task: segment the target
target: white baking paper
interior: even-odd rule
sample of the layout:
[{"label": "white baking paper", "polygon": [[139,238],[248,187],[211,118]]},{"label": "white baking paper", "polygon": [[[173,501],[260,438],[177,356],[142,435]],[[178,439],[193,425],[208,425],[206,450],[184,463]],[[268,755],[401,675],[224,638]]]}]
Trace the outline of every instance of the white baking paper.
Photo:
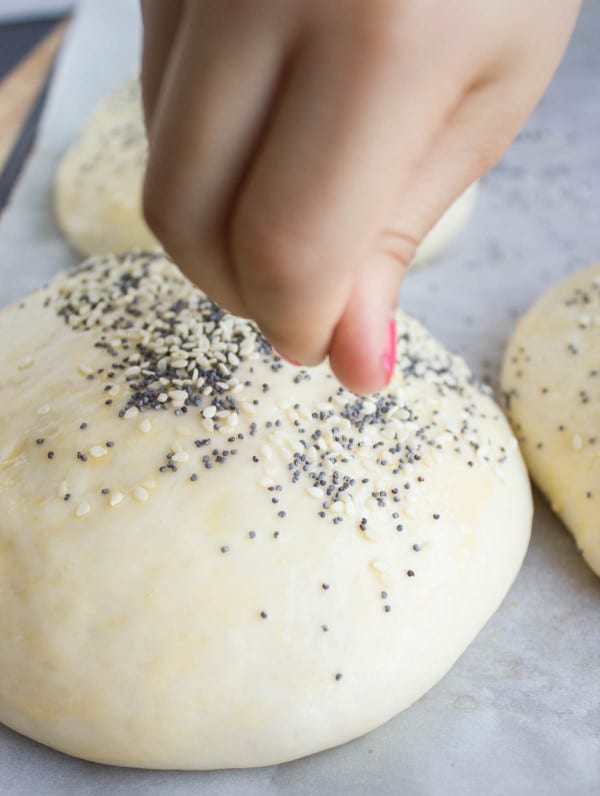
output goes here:
[{"label": "white baking paper", "polygon": [[[367,736],[342,747],[289,764],[255,770],[204,772],[156,772],[105,767],[72,759],[0,727],[0,794],[8,796],[182,795],[285,796],[289,794],[443,796],[591,796],[600,795],[600,582],[585,565],[566,531],[538,496],[532,543],[521,573],[500,609],[446,677],[410,709]],[[584,8],[570,49],[550,89],[503,161],[483,181],[474,219],[459,241],[437,262],[408,276],[402,291],[401,304],[427,324],[448,346],[464,355],[477,373],[495,384],[502,351],[515,319],[545,288],[569,272],[600,259],[600,3],[590,0]],[[123,77],[135,71],[139,56],[139,20],[136,0],[84,0],[58,64],[34,152],[0,224],[0,306],[24,294],[76,259],[57,233],[51,210],[51,182],[55,162],[99,99]]]}]

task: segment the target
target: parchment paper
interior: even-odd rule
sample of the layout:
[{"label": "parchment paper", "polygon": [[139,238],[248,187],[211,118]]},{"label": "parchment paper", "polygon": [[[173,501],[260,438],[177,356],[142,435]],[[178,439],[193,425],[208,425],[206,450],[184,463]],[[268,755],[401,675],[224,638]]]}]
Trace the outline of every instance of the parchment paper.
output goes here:
[{"label": "parchment paper", "polygon": [[[368,736],[339,748],[289,764],[264,769],[201,773],[155,772],[104,767],[75,760],[26,739],[0,726],[0,793],[7,796],[122,795],[191,794],[239,796],[305,794],[387,794],[463,796],[589,796],[600,793],[600,582],[581,560],[569,535],[538,496],[532,543],[522,570],[506,601],[448,675],[417,704]],[[410,275],[402,290],[401,304],[424,321],[447,345],[463,354],[478,374],[495,383],[501,354],[515,319],[548,285],[575,269],[600,259],[600,2],[585,4],[572,45],[549,91],[500,165],[483,182],[474,219],[462,237],[438,262]],[[0,306],[28,292],[75,259],[56,231],[50,205],[51,178],[57,156],[66,147],[98,99],[124,76],[135,72],[139,50],[139,23],[136,0],[84,0],[58,66],[35,150],[0,225]]]}]

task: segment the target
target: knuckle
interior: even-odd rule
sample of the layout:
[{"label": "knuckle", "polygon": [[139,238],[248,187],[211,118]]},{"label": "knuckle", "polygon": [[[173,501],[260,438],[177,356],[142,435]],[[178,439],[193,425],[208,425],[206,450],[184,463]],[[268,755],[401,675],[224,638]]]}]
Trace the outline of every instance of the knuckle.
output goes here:
[{"label": "knuckle", "polygon": [[405,232],[395,228],[388,228],[383,233],[380,246],[383,252],[390,257],[404,269],[408,267],[416,252],[419,242],[418,236]]},{"label": "knuckle", "polygon": [[257,321],[261,332],[280,356],[294,364],[302,363],[304,365],[312,366],[320,364],[325,358],[329,341],[320,337],[303,333],[302,328],[297,326],[293,329],[288,328],[288,324],[284,322],[277,323],[276,319],[269,318]]}]

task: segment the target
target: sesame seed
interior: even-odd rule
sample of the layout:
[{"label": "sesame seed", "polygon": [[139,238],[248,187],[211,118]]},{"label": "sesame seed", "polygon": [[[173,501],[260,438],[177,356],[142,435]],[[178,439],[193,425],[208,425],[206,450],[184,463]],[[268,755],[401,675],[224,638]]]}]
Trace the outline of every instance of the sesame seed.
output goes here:
[{"label": "sesame seed", "polygon": [[113,507],[121,503],[124,497],[122,493],[118,491],[112,493],[109,500],[110,506]]},{"label": "sesame seed", "polygon": [[91,510],[90,504],[84,500],[83,502],[79,503],[76,509],[75,514],[76,517],[81,517],[87,515]]},{"label": "sesame seed", "polygon": [[147,490],[143,487],[139,485],[136,485],[133,490],[135,499],[140,502],[144,502],[148,500],[149,494]]},{"label": "sesame seed", "polygon": [[89,450],[89,455],[95,458],[100,458],[107,455],[107,449],[101,445],[92,446]]},{"label": "sesame seed", "polygon": [[139,431],[143,433],[147,433],[151,431],[152,427],[152,425],[149,419],[148,418],[144,418],[140,423],[138,426]]}]

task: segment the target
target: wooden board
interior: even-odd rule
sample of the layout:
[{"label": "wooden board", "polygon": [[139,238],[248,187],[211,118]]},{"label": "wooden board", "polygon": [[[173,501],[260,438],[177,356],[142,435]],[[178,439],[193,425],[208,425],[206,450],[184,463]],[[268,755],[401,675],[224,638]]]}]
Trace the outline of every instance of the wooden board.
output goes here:
[{"label": "wooden board", "polygon": [[0,172],[1,172],[32,106],[41,89],[65,34],[68,24],[67,20],[57,24],[49,33],[0,83]]}]

